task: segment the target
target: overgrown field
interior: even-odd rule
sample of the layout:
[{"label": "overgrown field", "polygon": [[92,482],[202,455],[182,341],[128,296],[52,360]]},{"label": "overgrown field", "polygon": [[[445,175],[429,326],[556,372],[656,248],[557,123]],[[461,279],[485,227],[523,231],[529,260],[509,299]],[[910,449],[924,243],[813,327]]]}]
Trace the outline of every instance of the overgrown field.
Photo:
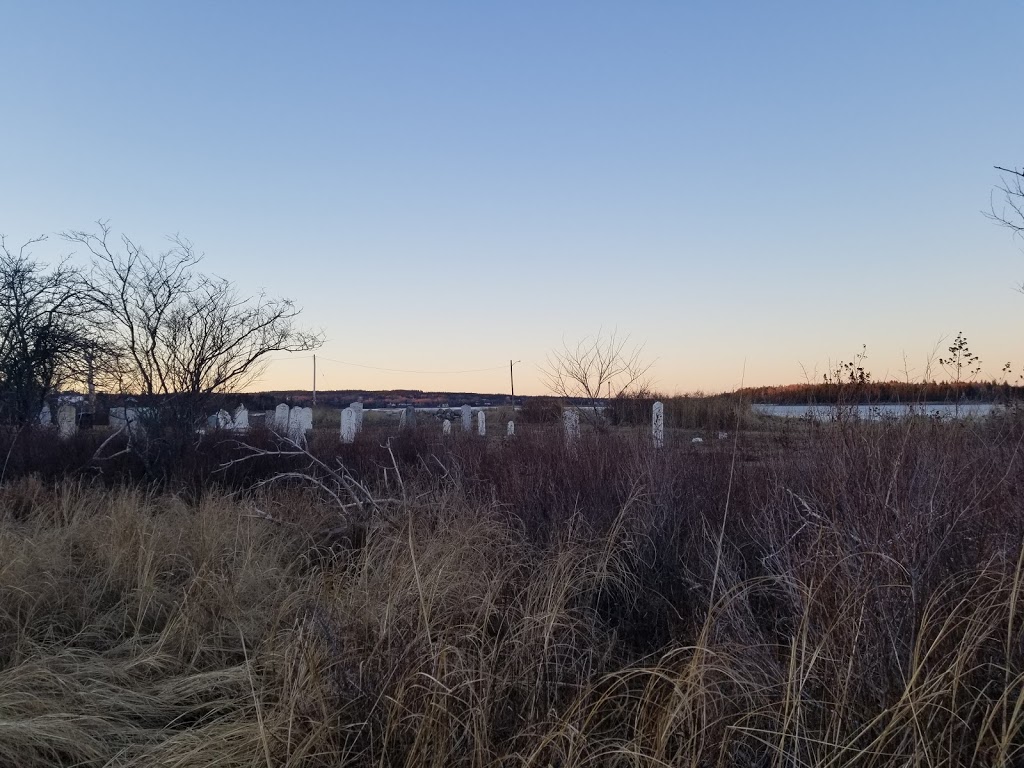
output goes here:
[{"label": "overgrown field", "polygon": [[[307,456],[264,455],[214,470],[247,454],[238,444],[199,444],[156,477],[129,463],[94,466],[86,436],[61,449],[32,441],[9,448],[0,493],[0,766],[37,766],[1010,766],[1024,763],[1023,423],[1009,417],[989,422],[809,425],[654,451],[638,433],[587,434],[575,450],[566,449],[556,428],[525,430],[513,440],[457,438],[442,444],[433,429],[390,441],[370,429],[352,446],[337,446],[333,434],[317,436]],[[276,484],[258,485],[275,471],[293,473]],[[273,440],[256,434],[252,445],[271,451]]]}]

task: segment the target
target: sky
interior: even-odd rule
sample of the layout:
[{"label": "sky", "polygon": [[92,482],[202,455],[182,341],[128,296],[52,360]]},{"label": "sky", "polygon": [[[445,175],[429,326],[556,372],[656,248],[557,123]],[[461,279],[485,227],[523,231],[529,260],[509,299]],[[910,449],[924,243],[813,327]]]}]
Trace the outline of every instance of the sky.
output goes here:
[{"label": "sky", "polygon": [[[669,394],[805,381],[865,348],[874,378],[913,378],[962,331],[992,378],[1007,361],[1024,368],[1023,245],[984,217],[1001,166],[1024,166],[1024,61],[1014,34],[1024,27],[1024,4],[1018,2],[704,3],[660,2],[174,2],[0,2],[0,230],[11,243],[50,233],[34,254],[48,262],[74,250],[54,234],[104,220],[156,253],[178,232],[205,254],[204,268],[252,294],[263,289],[298,302],[305,325],[323,330],[328,340],[316,356],[319,390],[359,388],[505,392],[514,358],[517,394],[544,394],[540,370],[550,349],[613,329],[644,348],[656,389]],[[277,354],[256,388],[310,388],[312,359]]]}]

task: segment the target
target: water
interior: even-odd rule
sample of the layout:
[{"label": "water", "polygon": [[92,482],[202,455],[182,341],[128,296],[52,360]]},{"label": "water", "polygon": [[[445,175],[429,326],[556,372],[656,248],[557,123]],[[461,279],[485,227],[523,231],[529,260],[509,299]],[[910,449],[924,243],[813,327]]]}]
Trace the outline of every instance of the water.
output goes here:
[{"label": "water", "polygon": [[899,419],[910,415],[940,418],[955,418],[959,412],[959,418],[978,418],[987,416],[1004,409],[1004,406],[988,403],[961,403],[958,410],[954,404],[945,403],[903,404],[890,403],[886,404],[837,406],[833,405],[790,405],[752,404],[751,408],[755,413],[771,416],[793,418],[809,418],[820,421],[834,421],[838,415],[869,420]]}]

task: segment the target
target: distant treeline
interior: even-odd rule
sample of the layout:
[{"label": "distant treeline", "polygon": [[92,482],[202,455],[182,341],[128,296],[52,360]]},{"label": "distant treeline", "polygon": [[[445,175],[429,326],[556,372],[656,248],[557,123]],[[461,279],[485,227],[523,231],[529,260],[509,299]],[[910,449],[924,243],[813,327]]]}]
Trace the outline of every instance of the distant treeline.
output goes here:
[{"label": "distant treeline", "polygon": [[925,402],[1005,402],[1024,398],[1024,386],[1016,386],[1008,383],[988,382],[934,382],[912,383],[895,381],[877,382],[803,384],[776,386],[748,387],[736,391],[733,395],[749,402],[783,405],[803,405],[809,403],[834,404],[916,403]]}]

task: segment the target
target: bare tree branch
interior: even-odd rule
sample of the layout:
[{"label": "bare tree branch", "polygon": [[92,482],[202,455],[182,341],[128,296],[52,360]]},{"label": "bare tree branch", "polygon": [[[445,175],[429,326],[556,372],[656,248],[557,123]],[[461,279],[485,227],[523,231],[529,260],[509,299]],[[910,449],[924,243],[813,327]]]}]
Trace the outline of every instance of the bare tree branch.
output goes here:
[{"label": "bare tree branch", "polygon": [[552,393],[571,402],[587,401],[591,407],[582,413],[593,422],[597,400],[623,397],[650,387],[646,378],[654,361],[645,360],[643,345],[631,345],[629,335],[621,336],[614,329],[609,335],[599,331],[596,335],[584,338],[573,347],[563,340],[562,347],[550,353],[541,369],[542,380]]}]

